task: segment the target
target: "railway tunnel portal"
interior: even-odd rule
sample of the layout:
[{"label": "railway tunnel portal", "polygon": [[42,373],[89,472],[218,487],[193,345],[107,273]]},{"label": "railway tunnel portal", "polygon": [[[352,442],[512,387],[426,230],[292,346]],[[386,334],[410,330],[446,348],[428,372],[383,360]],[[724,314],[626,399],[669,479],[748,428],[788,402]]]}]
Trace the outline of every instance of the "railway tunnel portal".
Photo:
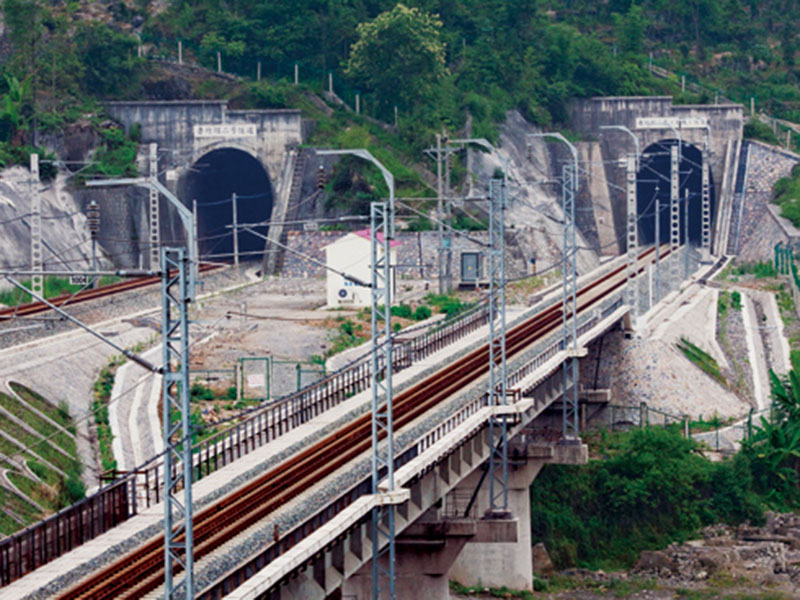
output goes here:
[{"label": "railway tunnel portal", "polygon": [[[671,186],[670,181],[671,149],[680,143],[679,154],[679,221],[680,243],[685,244],[687,232],[691,246],[701,245],[702,229],[702,173],[703,153],[695,145],[673,139],[665,139],[645,147],[640,160],[640,166],[637,176],[637,209],[639,221],[639,242],[646,245],[653,244],[657,236],[661,243],[668,243],[670,239],[670,200]],[[709,197],[713,228],[716,202],[713,173],[709,171]],[[659,233],[655,234],[657,222]]]},{"label": "railway tunnel portal", "polygon": [[[138,129],[141,141],[139,155],[140,173],[147,175],[148,145],[155,142],[158,149],[158,174],[160,181],[190,209],[195,198],[198,203],[198,231],[200,256],[221,256],[216,259],[230,259],[233,248],[231,231],[227,226],[233,221],[231,197],[234,192],[240,197],[238,221],[251,223],[270,220],[279,224],[259,231],[277,241],[283,233],[281,222],[285,219],[298,147],[303,140],[301,111],[292,109],[230,110],[226,100],[153,101],[111,102],[106,103],[109,114],[129,132],[133,127]],[[180,242],[186,237],[176,210],[163,201],[159,205],[159,239]],[[240,250],[247,258],[258,259],[269,243],[251,234],[243,233],[239,236]],[[126,204],[133,215],[138,239],[148,239],[147,213],[133,200]],[[139,244],[142,256],[150,250],[147,244]],[[265,257],[273,257],[276,253],[265,253]],[[265,268],[271,268],[264,258]]]},{"label": "railway tunnel portal", "polygon": [[[269,176],[259,161],[246,151],[231,147],[214,149],[200,157],[187,172],[179,188],[179,196],[190,210],[197,202],[197,224],[199,253],[208,260],[231,262],[234,250],[232,223],[234,219],[234,196],[236,200],[236,220],[238,224],[264,223],[270,219],[273,210],[274,200]],[[238,240],[238,251],[243,260],[259,255],[266,245],[264,239],[246,231],[241,231]],[[268,235],[269,225],[259,225],[252,228],[263,235]]]}]

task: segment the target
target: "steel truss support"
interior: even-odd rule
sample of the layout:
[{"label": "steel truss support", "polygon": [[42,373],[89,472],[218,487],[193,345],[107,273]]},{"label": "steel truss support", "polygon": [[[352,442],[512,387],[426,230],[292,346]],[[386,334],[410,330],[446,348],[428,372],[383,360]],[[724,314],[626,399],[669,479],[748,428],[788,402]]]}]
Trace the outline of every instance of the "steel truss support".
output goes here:
[{"label": "steel truss support", "polygon": [[707,144],[702,155],[702,186],[701,190],[702,198],[702,215],[701,254],[701,261],[708,262],[711,260],[710,250],[711,228],[710,188],[710,153]]},{"label": "steel truss support", "polygon": [[[576,266],[577,250],[575,214],[575,201],[578,185],[576,168],[566,163],[562,172],[562,204],[564,220],[563,241],[563,301],[562,305],[563,349],[577,351],[577,270]],[[563,438],[570,439],[577,437],[579,433],[578,378],[578,358],[574,356],[565,360],[563,364]]]},{"label": "steel truss support", "polygon": [[[149,187],[149,238],[150,260],[150,269],[155,270],[159,264],[160,260],[160,234],[159,211],[159,194],[157,188]],[[158,172],[157,143],[149,143],[149,177],[157,180]]]},{"label": "steel truss support", "polygon": [[[371,369],[372,407],[372,493],[377,494],[383,491],[394,491],[394,447],[392,401],[392,355],[391,300],[392,285],[390,244],[393,216],[390,207],[384,202],[372,202],[370,211],[371,269],[372,304],[371,311],[372,344]],[[372,512],[372,600],[380,600],[383,591],[388,589],[388,599],[395,600],[395,507],[391,504],[374,508]],[[385,566],[378,560],[384,556],[388,559]],[[380,442],[384,434],[386,439],[381,447]],[[388,542],[381,550],[382,539]],[[383,334],[384,344],[380,339]]]},{"label": "steel truss support", "polygon": [[680,245],[680,207],[679,190],[680,186],[679,173],[679,146],[673,145],[670,149],[670,163],[671,167],[670,174],[670,252],[669,263],[670,285],[676,285],[679,280],[679,266],[678,249]]},{"label": "steel truss support", "polygon": [[[488,251],[489,259],[489,321],[490,329],[489,356],[490,370],[488,395],[490,406],[505,405],[507,402],[506,389],[506,341],[504,239],[504,217],[506,202],[506,187],[504,179],[491,179],[489,188],[490,204],[489,234],[490,246]],[[490,444],[491,451],[489,458],[489,484],[490,506],[488,513],[495,517],[508,511],[508,481],[507,416],[491,416],[489,422]]]},{"label": "steel truss support", "polygon": [[626,197],[627,201],[626,234],[627,245],[626,250],[626,272],[627,276],[626,295],[626,302],[630,307],[634,317],[638,316],[639,304],[638,280],[636,270],[638,251],[638,223],[636,186],[637,182],[636,163],[637,155],[629,154],[626,160],[626,174],[627,178]]},{"label": "steel truss support", "polygon": [[[190,422],[188,305],[191,300],[189,283],[191,268],[190,261],[183,248],[162,248],[162,324],[163,346],[163,420],[165,456],[164,470],[165,490],[165,596],[167,600],[179,597],[190,599],[194,597],[193,560],[192,495],[191,489],[192,477],[191,427]],[[174,577],[180,571],[184,572],[183,580],[177,583]],[[179,495],[183,488],[183,500]]]},{"label": "steel truss support", "polygon": [[40,184],[39,171],[39,155],[33,152],[30,156],[30,184],[31,200],[30,219],[31,241],[31,269],[34,273],[31,279],[31,290],[36,294],[43,295],[43,264],[42,241],[41,210],[41,197],[38,189]]}]

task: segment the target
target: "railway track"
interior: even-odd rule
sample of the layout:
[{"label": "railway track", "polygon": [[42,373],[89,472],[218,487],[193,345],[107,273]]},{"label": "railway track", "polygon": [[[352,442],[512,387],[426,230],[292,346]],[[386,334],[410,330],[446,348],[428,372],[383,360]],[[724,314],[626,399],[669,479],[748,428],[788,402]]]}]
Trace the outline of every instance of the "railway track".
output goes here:
[{"label": "railway track", "polygon": [[[65,293],[53,298],[49,298],[48,302],[58,307],[80,303],[109,296],[116,294],[141,288],[160,283],[161,279],[158,275],[125,280],[93,289],[86,289],[75,294]],[[0,309],[0,322],[17,317],[31,316],[51,309],[46,303],[35,301],[17,306]],[[198,269],[199,272],[206,272],[220,268],[220,265],[210,264],[201,264]]]},{"label": "railway track", "polygon": [[[194,557],[197,561],[276,510],[282,505],[368,450],[371,444],[371,414],[363,415],[195,515],[194,520]],[[159,536],[57,596],[60,600],[95,599],[132,599],[141,598],[162,584],[164,576],[163,562],[164,558],[163,536]],[[477,380],[488,372],[488,345],[484,345],[419,383],[395,396],[393,401],[394,423],[398,431],[465,386]],[[534,342],[558,328],[562,320],[562,308],[559,302],[508,331],[506,343],[508,359],[512,358]],[[626,283],[624,265],[587,284],[578,291],[578,309],[584,311]],[[640,254],[640,272],[652,253],[651,249]]]}]

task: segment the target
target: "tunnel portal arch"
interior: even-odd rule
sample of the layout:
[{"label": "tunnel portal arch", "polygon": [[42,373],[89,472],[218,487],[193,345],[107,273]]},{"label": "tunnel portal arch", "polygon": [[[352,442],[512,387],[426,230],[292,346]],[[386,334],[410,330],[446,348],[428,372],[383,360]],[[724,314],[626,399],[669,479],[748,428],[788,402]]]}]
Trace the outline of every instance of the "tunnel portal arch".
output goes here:
[{"label": "tunnel portal arch", "polygon": [[[661,244],[670,242],[670,158],[671,148],[679,143],[677,139],[665,139],[648,146],[642,153],[637,178],[637,208],[639,228],[639,242],[644,245],[653,244],[656,237],[656,206],[660,207],[659,237]],[[688,190],[688,228],[689,244],[700,247],[702,235],[702,169],[703,153],[694,145],[683,141],[680,146],[681,150],[681,158],[679,166],[680,230],[680,243],[685,244],[684,199]],[[713,174],[709,168],[709,187],[711,226],[713,232],[716,198]]]},{"label": "tunnel portal arch", "polygon": [[[197,201],[199,250],[201,258],[226,262],[233,262],[233,237],[232,232],[233,212],[232,195],[237,194],[237,220],[239,224],[270,221],[273,209],[274,201],[270,178],[262,163],[247,151],[232,147],[221,147],[205,152],[194,162],[186,175],[182,197],[189,208]],[[241,259],[260,260],[265,247],[264,239],[247,232],[239,232],[239,250]],[[266,237],[268,231],[268,225],[252,228]]]}]

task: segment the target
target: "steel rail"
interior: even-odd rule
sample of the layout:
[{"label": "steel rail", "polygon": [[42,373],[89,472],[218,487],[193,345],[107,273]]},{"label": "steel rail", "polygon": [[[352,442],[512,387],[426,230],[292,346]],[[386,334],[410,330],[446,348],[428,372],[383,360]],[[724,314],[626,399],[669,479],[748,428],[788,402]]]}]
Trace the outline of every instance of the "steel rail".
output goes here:
[{"label": "steel rail", "polygon": [[[161,279],[158,275],[138,278],[122,281],[92,289],[87,289],[74,294],[68,292],[47,300],[58,307],[80,303],[160,283]],[[0,321],[37,314],[51,310],[48,305],[39,301],[35,301],[17,306],[0,309]],[[198,271],[203,272],[220,268],[220,265],[201,264]]]}]

